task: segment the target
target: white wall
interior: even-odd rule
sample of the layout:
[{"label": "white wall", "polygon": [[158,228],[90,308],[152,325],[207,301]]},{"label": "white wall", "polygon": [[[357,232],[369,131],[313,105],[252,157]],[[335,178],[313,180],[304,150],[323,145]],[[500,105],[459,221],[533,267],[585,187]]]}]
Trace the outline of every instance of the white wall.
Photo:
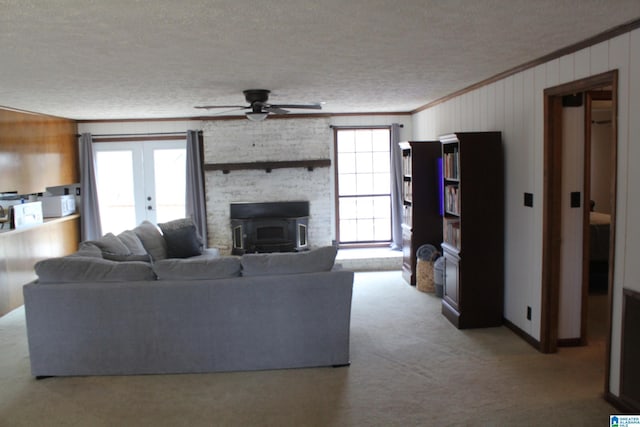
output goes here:
[{"label": "white wall", "polygon": [[[542,238],[543,141],[544,122],[543,89],[616,69],[619,70],[618,103],[618,153],[616,237],[613,294],[613,321],[610,390],[614,395],[619,395],[620,344],[622,293],[623,286],[640,292],[640,224],[636,219],[640,218],[640,168],[629,167],[640,161],[640,31],[636,30],[524,71],[455,98],[414,115],[413,126],[415,139],[425,139],[456,131],[502,131],[505,151],[506,192],[505,255],[505,317],[510,321],[536,339],[540,338]],[[522,201],[524,192],[532,192],[534,196],[534,208],[525,208]],[[533,308],[533,317],[531,321],[526,320],[526,305]]]}]

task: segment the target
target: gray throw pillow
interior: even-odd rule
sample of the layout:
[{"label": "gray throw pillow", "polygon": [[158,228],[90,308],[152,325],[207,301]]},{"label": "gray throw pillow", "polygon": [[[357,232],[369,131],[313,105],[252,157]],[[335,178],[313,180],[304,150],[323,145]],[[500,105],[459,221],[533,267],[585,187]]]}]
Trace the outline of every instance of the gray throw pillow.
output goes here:
[{"label": "gray throw pillow", "polygon": [[153,269],[159,280],[197,280],[216,279],[240,276],[241,265],[239,257],[233,256],[223,256],[215,258],[198,258],[176,259],[166,259],[153,263]]},{"label": "gray throw pillow", "polygon": [[155,280],[155,275],[149,263],[137,262],[118,262],[92,257],[74,256],[76,257],[67,257],[51,258],[40,261],[35,264],[35,271],[38,276],[38,282],[43,284],[52,283],[79,282],[110,282]]},{"label": "gray throw pillow", "polygon": [[165,259],[167,258],[167,248],[165,240],[157,227],[149,221],[143,221],[141,224],[134,228],[135,233],[141,241],[145,249],[154,261]]},{"label": "gray throw pillow", "polygon": [[117,235],[117,236],[120,241],[127,247],[132,255],[148,255],[148,254],[140,239],[133,230],[127,230]]},{"label": "gray throw pillow", "polygon": [[333,268],[337,251],[337,246],[327,246],[304,252],[271,253],[253,254],[245,254],[241,257],[242,271],[242,276],[276,275],[274,274],[292,274],[316,272],[329,271]]},{"label": "gray throw pillow", "polygon": [[130,254],[130,251],[126,245],[116,236],[112,233],[107,233],[99,239],[89,242],[100,248],[103,253],[107,253],[121,255],[125,255]]},{"label": "gray throw pillow", "polygon": [[73,257],[78,256],[90,257],[103,258],[102,250],[97,246],[89,241],[84,241],[79,244],[78,251],[69,255]]}]

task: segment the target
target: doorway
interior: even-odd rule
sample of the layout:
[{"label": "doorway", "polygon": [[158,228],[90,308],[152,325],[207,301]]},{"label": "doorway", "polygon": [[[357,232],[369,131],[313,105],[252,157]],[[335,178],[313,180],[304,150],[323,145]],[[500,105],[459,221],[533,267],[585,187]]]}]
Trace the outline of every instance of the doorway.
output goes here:
[{"label": "doorway", "polygon": [[125,230],[133,228],[145,220],[156,223],[185,217],[186,169],[186,144],[184,140],[177,141],[109,142],[94,144],[94,154],[96,165],[96,177],[102,229],[104,233],[109,232],[117,234]]},{"label": "doorway", "polygon": [[[605,320],[606,324],[605,389],[608,391],[610,347],[611,300],[610,296],[613,279],[614,242],[615,230],[616,159],[617,133],[616,126],[617,70],[544,90],[545,120],[544,153],[543,240],[541,327],[540,350],[546,353],[556,352],[559,345],[584,345],[586,341],[590,266],[589,259],[590,248],[591,176],[591,143],[585,143],[591,139],[591,119],[594,96],[593,91],[603,92],[609,88],[611,101],[610,106],[612,120],[610,130],[611,151],[609,175],[609,191],[610,217],[605,291],[608,295]],[[579,95],[586,101],[583,123],[582,152],[581,160],[566,158],[565,141],[566,136],[563,117],[563,100],[567,104],[567,99]],[[580,271],[575,288],[569,293],[563,286],[563,246],[574,243],[582,248],[576,265]],[[577,323],[580,328],[576,339],[566,341],[560,336],[561,314],[565,315],[567,301],[579,308]],[[563,177],[569,161],[577,162],[583,180],[582,189],[568,193],[567,188],[563,188]],[[577,228],[573,236],[566,235],[567,219],[562,216],[569,207],[579,208],[577,212],[582,226]]]}]

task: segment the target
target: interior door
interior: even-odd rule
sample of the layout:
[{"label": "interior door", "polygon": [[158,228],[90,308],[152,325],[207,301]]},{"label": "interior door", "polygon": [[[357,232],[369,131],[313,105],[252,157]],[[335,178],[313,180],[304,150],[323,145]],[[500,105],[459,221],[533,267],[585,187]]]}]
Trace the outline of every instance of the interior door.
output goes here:
[{"label": "interior door", "polygon": [[115,234],[134,227],[145,220],[156,223],[184,217],[185,213],[186,167],[186,141],[146,141],[144,142],[114,142],[94,144],[97,188],[102,228],[104,233],[111,232]]}]

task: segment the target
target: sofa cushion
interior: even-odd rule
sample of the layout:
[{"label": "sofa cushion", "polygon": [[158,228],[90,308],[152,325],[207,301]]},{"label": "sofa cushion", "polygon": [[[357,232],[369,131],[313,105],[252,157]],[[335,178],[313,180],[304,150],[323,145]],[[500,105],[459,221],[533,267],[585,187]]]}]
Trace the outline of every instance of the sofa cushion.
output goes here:
[{"label": "sofa cushion", "polygon": [[150,222],[145,220],[133,230],[140,240],[145,249],[154,261],[165,259],[167,258],[167,248],[165,240],[158,228],[158,227]]},{"label": "sofa cushion", "polygon": [[94,257],[68,256],[66,257],[51,258],[40,261],[35,264],[35,271],[38,276],[39,283],[90,282],[111,282],[155,280],[155,275],[149,263],[139,262],[117,262]]},{"label": "sofa cushion", "polygon": [[158,226],[162,232],[167,246],[167,258],[185,258],[200,255],[202,254],[203,244],[201,236],[197,232],[195,225],[190,218],[183,218],[164,223],[159,223]]},{"label": "sofa cushion", "polygon": [[279,274],[289,274],[306,273],[328,271],[333,268],[337,251],[337,246],[327,246],[303,252],[272,253],[250,254],[245,254],[241,257],[242,271],[242,276],[274,275]]},{"label": "sofa cushion", "polygon": [[122,262],[132,261],[147,262],[147,263],[152,262],[151,256],[148,254],[141,255],[131,254],[124,255],[107,253],[102,253],[102,257],[107,260]]},{"label": "sofa cushion", "polygon": [[219,256],[208,258],[198,258],[174,259],[170,258],[158,261],[153,264],[153,268],[158,280],[187,280],[216,279],[234,277],[240,276],[241,265],[239,256]]}]

